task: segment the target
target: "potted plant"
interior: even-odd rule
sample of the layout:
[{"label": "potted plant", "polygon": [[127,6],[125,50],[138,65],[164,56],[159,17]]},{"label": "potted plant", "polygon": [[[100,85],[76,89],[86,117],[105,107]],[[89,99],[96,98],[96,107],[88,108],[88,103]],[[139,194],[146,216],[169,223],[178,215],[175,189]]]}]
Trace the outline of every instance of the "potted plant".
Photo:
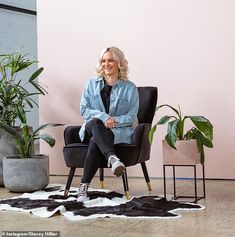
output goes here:
[{"label": "potted plant", "polygon": [[47,134],[39,134],[39,131],[46,128],[51,127],[61,126],[63,124],[51,123],[45,124],[40,126],[34,131],[32,131],[27,123],[25,111],[20,106],[16,108],[18,119],[19,117],[20,122],[20,129],[16,129],[15,127],[11,126],[4,122],[0,121],[0,128],[3,129],[14,137],[18,151],[18,153],[14,155],[5,157],[3,159],[3,178],[5,187],[14,192],[29,192],[39,190],[44,188],[48,185],[49,181],[49,160],[47,155],[37,154],[33,154],[34,141],[41,139],[48,143],[52,148],[55,144],[55,139]]},{"label": "potted plant", "polygon": [[[158,125],[163,125],[167,124],[167,133],[163,142],[163,158],[164,164],[196,164],[200,162],[203,164],[205,159],[204,146],[211,148],[213,147],[213,126],[209,120],[203,116],[183,116],[181,112],[180,105],[178,110],[168,104],[164,104],[157,107],[156,111],[163,107],[167,107],[171,109],[174,113],[174,115],[166,115],[161,118],[151,129],[149,135],[149,140],[152,144],[154,134],[156,130]],[[188,131],[185,131],[185,124],[186,120],[190,120],[193,125]]]},{"label": "potted plant", "polygon": [[[45,95],[46,91],[36,80],[43,70],[43,68],[41,67],[25,80],[21,80],[22,72],[28,69],[31,65],[38,63],[34,60],[30,59],[25,55],[18,53],[14,53],[12,54],[8,54],[0,55],[0,121],[5,123],[10,126],[16,126],[17,114],[16,108],[21,107],[25,111],[29,111],[34,105],[38,106],[36,100],[35,96],[40,94]],[[3,184],[2,167],[2,158],[7,155],[14,154],[16,151],[16,145],[10,134],[1,129],[0,130],[0,186],[4,185]]]}]

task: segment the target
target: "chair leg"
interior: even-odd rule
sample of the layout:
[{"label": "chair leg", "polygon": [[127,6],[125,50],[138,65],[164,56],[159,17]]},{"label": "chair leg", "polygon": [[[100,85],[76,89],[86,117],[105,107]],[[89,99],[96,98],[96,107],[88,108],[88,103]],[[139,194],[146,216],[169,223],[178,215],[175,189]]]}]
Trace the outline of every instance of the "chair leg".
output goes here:
[{"label": "chair leg", "polygon": [[145,180],[147,184],[149,192],[150,191],[152,191],[151,185],[148,173],[147,169],[146,164],[147,163],[143,162],[141,164],[142,169],[145,179]]},{"label": "chair leg", "polygon": [[76,168],[72,167],[71,166],[70,170],[66,185],[65,191],[64,192],[64,196],[67,196],[69,192],[70,187],[72,182],[72,178],[73,179]]},{"label": "chair leg", "polygon": [[129,190],[128,181],[126,169],[125,168],[124,174],[122,176],[124,188],[125,195],[128,201],[131,197]]},{"label": "chair leg", "polygon": [[100,184],[100,186],[103,190],[104,186],[104,168],[99,168]]}]

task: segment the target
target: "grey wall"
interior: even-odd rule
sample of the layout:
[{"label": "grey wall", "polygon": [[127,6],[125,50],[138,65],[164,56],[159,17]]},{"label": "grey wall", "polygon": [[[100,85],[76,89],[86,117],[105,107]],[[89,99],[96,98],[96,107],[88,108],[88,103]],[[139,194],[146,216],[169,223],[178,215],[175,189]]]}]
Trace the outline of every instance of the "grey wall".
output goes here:
[{"label": "grey wall", "polygon": [[[33,58],[37,60],[37,20],[35,15],[32,15],[0,8],[0,54],[7,53],[20,52],[24,54],[29,54]],[[4,4],[26,9],[36,11],[36,0],[0,0],[0,4]],[[35,107],[32,112],[28,114],[28,120],[32,125],[34,127],[38,126],[39,121],[38,117],[38,109],[39,108]],[[38,68],[36,64],[33,66],[22,75],[23,81],[25,77],[28,78],[30,74]],[[38,98],[35,99],[38,100]]]}]

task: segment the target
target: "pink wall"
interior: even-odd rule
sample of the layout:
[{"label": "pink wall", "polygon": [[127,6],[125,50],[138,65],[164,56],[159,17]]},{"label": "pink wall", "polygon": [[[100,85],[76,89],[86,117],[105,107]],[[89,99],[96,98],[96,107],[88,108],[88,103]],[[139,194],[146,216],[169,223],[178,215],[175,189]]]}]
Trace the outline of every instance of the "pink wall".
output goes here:
[{"label": "pink wall", "polygon": [[[174,106],[180,105],[183,113],[189,115],[203,115],[211,120],[214,126],[214,149],[206,149],[206,177],[211,178],[235,178],[235,114],[234,106],[235,70],[235,14],[235,1],[231,0],[222,1],[216,0],[169,0],[165,1],[153,0],[123,0],[115,1],[103,0],[91,1],[39,0],[38,5],[38,52],[40,64],[46,68],[40,80],[48,86],[49,95],[40,98],[40,122],[60,122],[68,125],[81,123],[82,119],[79,113],[79,104],[82,91],[87,80],[94,75],[94,70],[100,51],[107,46],[114,45],[124,50],[129,61],[130,71],[130,79],[139,86],[146,85],[158,86],[159,90],[159,104],[168,103]],[[65,166],[62,153],[63,143],[63,128],[49,129],[49,132],[57,138],[57,145],[52,149],[41,141],[41,152],[50,154],[51,174],[67,174],[68,170]],[[161,141],[164,136],[165,128],[160,128],[152,147],[151,159],[147,164],[151,177],[162,177],[162,158]],[[141,176],[141,167],[135,167],[128,170],[129,176]],[[189,171],[180,170],[179,175],[188,175]],[[105,174],[111,174],[107,170]]]}]

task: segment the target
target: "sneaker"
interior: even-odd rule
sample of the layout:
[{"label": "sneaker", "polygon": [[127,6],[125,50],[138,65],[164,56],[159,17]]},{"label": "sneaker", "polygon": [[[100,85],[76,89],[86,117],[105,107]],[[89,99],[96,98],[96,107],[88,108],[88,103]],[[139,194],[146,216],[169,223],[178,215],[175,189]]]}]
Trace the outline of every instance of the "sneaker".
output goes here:
[{"label": "sneaker", "polygon": [[116,155],[111,155],[110,157],[109,155],[108,162],[108,167],[112,166],[112,171],[117,177],[122,176],[125,170],[125,166],[124,165]]},{"label": "sneaker", "polygon": [[89,200],[88,195],[87,197],[87,192],[89,185],[89,183],[81,183],[78,189],[77,202],[83,202]]}]

